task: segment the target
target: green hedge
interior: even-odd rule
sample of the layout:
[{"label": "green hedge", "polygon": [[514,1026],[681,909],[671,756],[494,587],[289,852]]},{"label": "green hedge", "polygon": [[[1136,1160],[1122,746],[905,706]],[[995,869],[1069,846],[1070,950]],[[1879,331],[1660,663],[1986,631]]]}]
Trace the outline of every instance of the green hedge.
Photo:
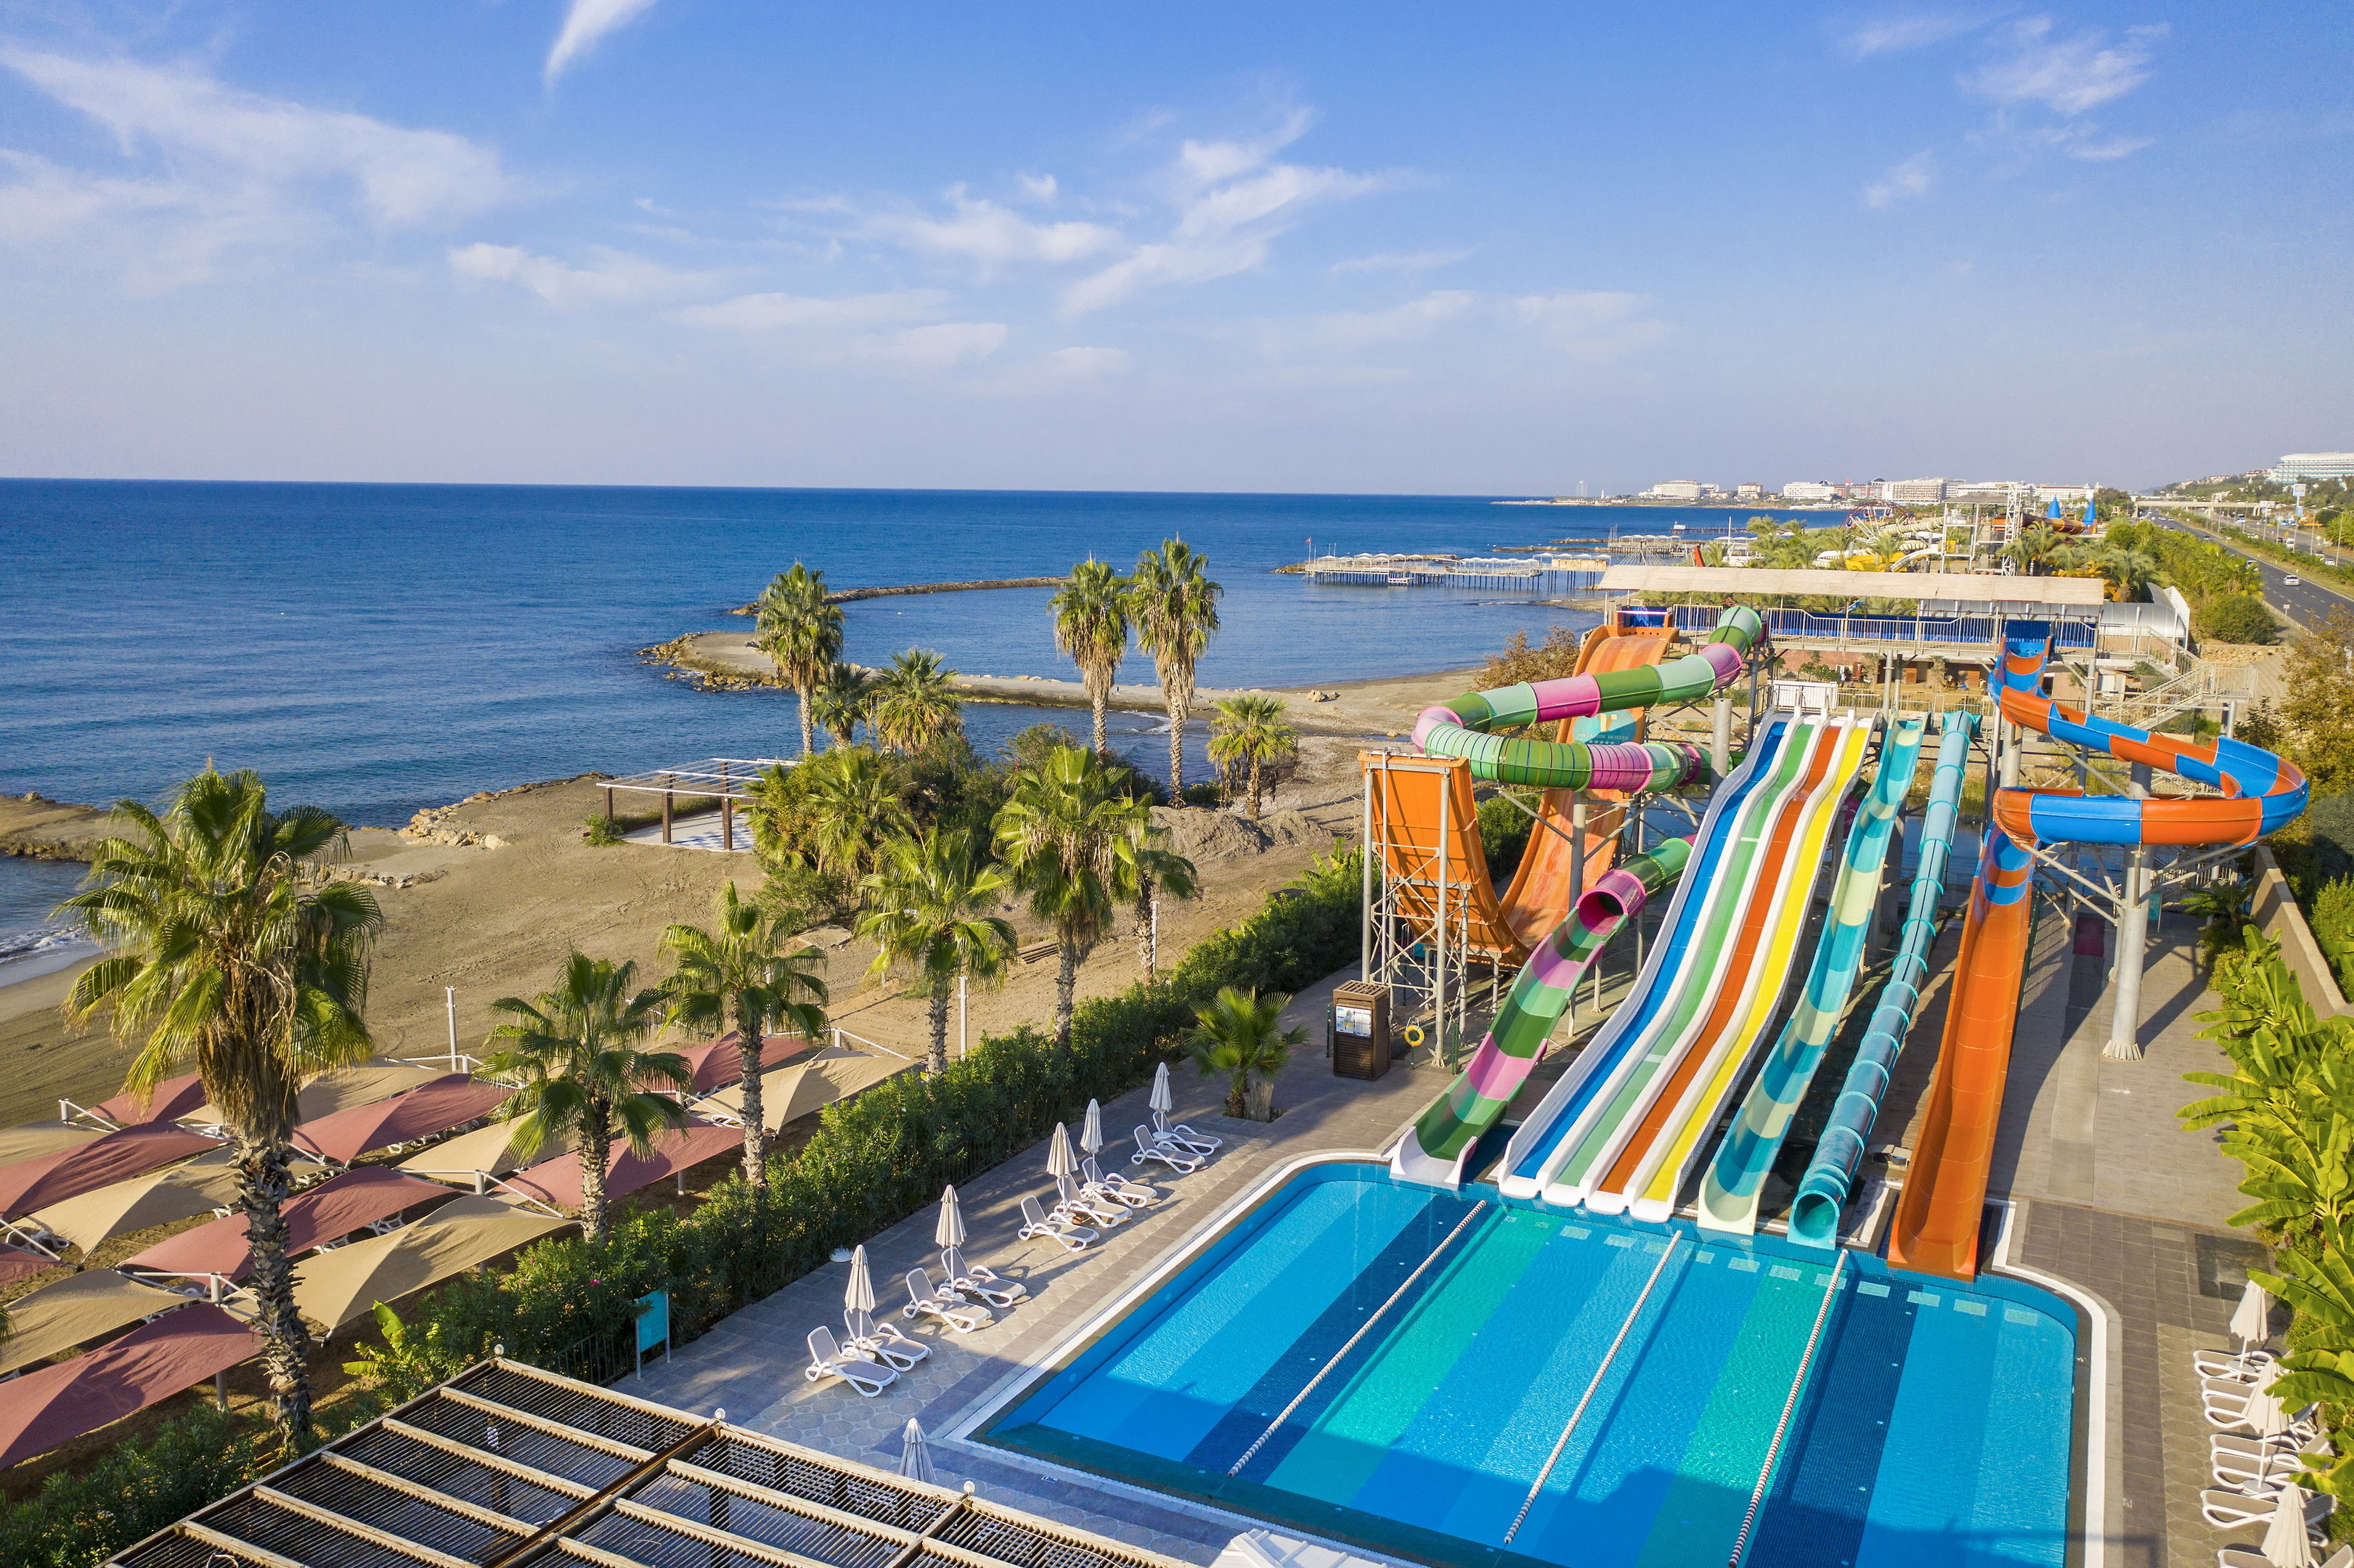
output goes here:
[{"label": "green hedge", "polygon": [[122,1443],[73,1468],[50,1475],[34,1498],[0,1510],[0,1561],[15,1568],[87,1568],[274,1467],[275,1436],[258,1421],[221,1414],[207,1404],[162,1425],[144,1440]]},{"label": "green hedge", "polygon": [[936,1077],[903,1073],[823,1113],[821,1130],[793,1158],[773,1160],[766,1199],[731,1177],[688,1214],[659,1210],[622,1219],[599,1248],[577,1239],[543,1242],[522,1253],[511,1273],[471,1275],[425,1298],[362,1363],[380,1397],[397,1402],[452,1373],[501,1342],[514,1357],[593,1376],[625,1345],[636,1298],[655,1288],[671,1291],[673,1334],[681,1340],[824,1264],[834,1248],[862,1242],[938,1200],[940,1190],[993,1167],[1078,1115],[1089,1098],[1108,1099],[1140,1086],[1161,1060],[1172,1058],[1194,1011],[1224,986],[1296,991],[1344,966],[1358,953],[1362,864],[1353,850],[1320,862],[1250,919],[1200,942],[1160,983],[1080,1003],[1067,1052],[1031,1028],[985,1039]]}]

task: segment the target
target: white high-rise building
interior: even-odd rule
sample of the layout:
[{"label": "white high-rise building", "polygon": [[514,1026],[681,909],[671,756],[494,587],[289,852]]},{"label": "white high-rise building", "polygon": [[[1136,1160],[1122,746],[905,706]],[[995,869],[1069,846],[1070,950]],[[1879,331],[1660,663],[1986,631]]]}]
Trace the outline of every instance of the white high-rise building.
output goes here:
[{"label": "white high-rise building", "polygon": [[2312,452],[2285,454],[2265,474],[2273,482],[2292,483],[2308,481],[2354,478],[2354,452]]},{"label": "white high-rise building", "polygon": [[1811,482],[1800,481],[1786,482],[1780,493],[1784,499],[1795,502],[1828,502],[1839,499],[1839,487],[1828,482]]},{"label": "white high-rise building", "polygon": [[1710,487],[1694,481],[1669,481],[1659,482],[1640,493],[1640,498],[1646,499],[1698,502]]},{"label": "white high-rise building", "polygon": [[1927,478],[1906,481],[1884,482],[1880,488],[1880,499],[1896,504],[1936,503],[1946,500],[1948,482],[1945,478]]}]

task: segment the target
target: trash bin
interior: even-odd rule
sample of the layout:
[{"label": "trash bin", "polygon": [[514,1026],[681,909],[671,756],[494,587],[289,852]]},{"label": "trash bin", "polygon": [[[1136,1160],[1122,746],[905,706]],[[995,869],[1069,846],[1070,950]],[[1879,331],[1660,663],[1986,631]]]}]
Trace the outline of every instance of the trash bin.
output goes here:
[{"label": "trash bin", "polygon": [[1328,1016],[1328,1049],[1334,1075],[1367,1081],[1378,1079],[1388,1071],[1392,1062],[1390,1030],[1390,988],[1384,984],[1361,981],[1345,983],[1334,989]]}]

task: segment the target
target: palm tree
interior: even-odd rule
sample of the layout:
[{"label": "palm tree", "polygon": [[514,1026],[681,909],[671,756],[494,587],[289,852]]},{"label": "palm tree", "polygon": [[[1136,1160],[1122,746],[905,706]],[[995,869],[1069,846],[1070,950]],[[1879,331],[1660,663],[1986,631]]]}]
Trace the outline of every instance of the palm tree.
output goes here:
[{"label": "palm tree", "polygon": [[636,966],[589,958],[575,950],[563,962],[556,988],[530,1000],[503,996],[491,1007],[516,1021],[494,1026],[489,1037],[510,1044],[484,1065],[486,1072],[520,1085],[501,1109],[501,1117],[516,1124],[513,1148],[524,1160],[569,1135],[580,1160],[583,1234],[591,1245],[602,1244],[610,1229],[604,1178],[616,1136],[642,1154],[649,1152],[654,1133],[686,1120],[681,1103],[649,1087],[664,1083],[684,1091],[694,1080],[682,1055],[641,1048],[661,1022],[666,998],[660,990],[631,991]]},{"label": "palm tree", "polygon": [[1159,551],[1146,551],[1140,559],[1133,577],[1131,613],[1140,648],[1153,657],[1170,722],[1170,785],[1172,802],[1182,806],[1183,788],[1182,727],[1192,709],[1196,662],[1219,625],[1216,605],[1223,588],[1205,576],[1206,558],[1178,540],[1168,540]]},{"label": "palm tree", "polygon": [[828,677],[842,648],[843,619],[840,606],[828,602],[822,572],[811,572],[798,560],[790,570],[774,577],[755,605],[757,641],[776,663],[779,679],[797,692],[802,755],[811,755],[814,745],[813,694]]},{"label": "palm tree", "polygon": [[1184,1036],[1185,1049],[1204,1077],[1227,1075],[1226,1115],[1265,1121],[1274,1120],[1274,1078],[1288,1060],[1290,1051],[1307,1041],[1306,1028],[1280,1029],[1280,1018],[1291,997],[1281,992],[1264,996],[1231,986],[1222,988],[1209,1006],[1196,1011],[1199,1024]]},{"label": "palm tree", "polygon": [[874,974],[912,973],[929,992],[931,1048],[928,1070],[938,1075],[947,1065],[948,1007],[954,982],[960,978],[988,981],[1001,975],[1016,942],[1012,925],[993,913],[1007,880],[1003,870],[979,856],[970,834],[931,831],[917,839],[901,838],[887,845],[883,870],[863,880],[871,908],[858,922],[858,934],[877,943]]},{"label": "palm tree", "polygon": [[1298,755],[1298,734],[1282,717],[1288,705],[1281,700],[1268,695],[1249,694],[1218,701],[1208,750],[1211,760],[1227,769],[1230,779],[1238,773],[1246,781],[1247,816],[1253,822],[1260,819],[1262,768],[1267,762]]},{"label": "palm tree", "polygon": [[2160,570],[2159,563],[2146,551],[2124,546],[2106,546],[2092,553],[2091,561],[2112,586],[2114,599],[2120,602],[2137,602],[2145,599]]},{"label": "palm tree", "polygon": [[801,810],[806,813],[802,832],[820,869],[854,879],[875,870],[884,844],[896,836],[912,831],[913,823],[904,795],[900,764],[866,746],[832,748],[796,769]]},{"label": "palm tree", "polygon": [[1098,756],[1108,756],[1107,715],[1108,699],[1128,646],[1129,587],[1109,564],[1090,559],[1074,567],[1068,579],[1053,599],[1057,644],[1078,666],[1092,703],[1092,744]]},{"label": "palm tree", "polygon": [[876,676],[852,664],[836,661],[811,695],[814,722],[827,730],[833,747],[855,745],[857,728],[869,721],[875,698]]},{"label": "palm tree", "polygon": [[708,931],[685,924],[672,924],[663,934],[661,945],[677,959],[677,968],[662,989],[669,998],[666,1022],[711,1033],[731,1026],[737,1033],[741,1063],[745,1181],[757,1190],[767,1187],[761,1065],[764,1037],[770,1023],[787,1024],[813,1043],[827,1030],[824,958],[814,945],[789,954],[781,950],[786,934],[759,905],[741,902],[732,880],[715,900],[716,930]]},{"label": "palm tree", "polygon": [[1157,903],[1162,895],[1183,901],[1199,895],[1196,867],[1189,859],[1163,846],[1169,832],[1153,824],[1147,810],[1119,845],[1115,872],[1117,896],[1134,905],[1136,936],[1148,984],[1157,980]]},{"label": "palm tree", "polygon": [[962,702],[951,688],[957,671],[943,669],[939,654],[911,648],[896,656],[890,668],[877,676],[871,721],[877,736],[886,744],[907,753],[920,752],[958,726]]},{"label": "palm tree", "polygon": [[291,1446],[307,1445],[312,1425],[308,1331],[294,1306],[283,1204],[297,1091],[308,1076],[366,1058],[372,1046],[364,1018],[370,948],[383,921],[370,893],[351,882],[303,888],[305,865],[345,848],[345,825],[318,808],[270,811],[263,781],[250,771],[224,775],[210,768],[184,783],[161,818],[134,800],[116,805],[117,834],[98,842],[83,890],[64,904],[110,951],[77,980],[64,1009],[77,1022],[106,1012],[118,1036],[141,1045],[126,1081],[132,1091],[147,1092],[167,1076],[193,1069],[229,1127],[251,1258],[251,1278],[278,1425]]},{"label": "palm tree", "polygon": [[1077,966],[1101,939],[1113,916],[1119,894],[1120,845],[1137,833],[1139,821],[1149,822],[1149,808],[1128,794],[1123,779],[1087,749],[1069,747],[1054,751],[1042,765],[1017,777],[1008,802],[996,818],[995,844],[1017,887],[1029,895],[1032,914],[1055,924],[1059,951],[1055,1021],[1055,1041],[1068,1044]]},{"label": "palm tree", "polygon": [[2041,568],[2050,565],[2057,554],[2065,547],[2065,537],[2044,523],[2035,523],[2020,527],[2012,544],[2003,552],[2030,575],[2035,575]]}]

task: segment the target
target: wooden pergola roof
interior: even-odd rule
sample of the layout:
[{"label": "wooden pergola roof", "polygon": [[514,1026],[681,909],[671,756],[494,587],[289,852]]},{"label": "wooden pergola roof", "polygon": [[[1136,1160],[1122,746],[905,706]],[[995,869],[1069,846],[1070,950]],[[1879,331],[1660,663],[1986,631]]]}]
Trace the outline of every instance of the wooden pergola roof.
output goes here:
[{"label": "wooden pergola roof", "polygon": [[624,789],[675,796],[724,799],[743,801],[752,799],[752,784],[771,767],[793,767],[795,758],[741,758],[722,757],[701,759],[674,768],[639,773],[613,779],[601,786],[608,789]]},{"label": "wooden pergola roof", "polygon": [[1611,566],[1603,572],[1599,587],[1605,591],[1721,593],[1752,595],[1813,595],[1854,598],[1899,598],[2026,608],[2095,609],[2105,601],[2105,583],[2094,577],[2009,576],[1990,574],[1883,572],[1628,564]]}]

